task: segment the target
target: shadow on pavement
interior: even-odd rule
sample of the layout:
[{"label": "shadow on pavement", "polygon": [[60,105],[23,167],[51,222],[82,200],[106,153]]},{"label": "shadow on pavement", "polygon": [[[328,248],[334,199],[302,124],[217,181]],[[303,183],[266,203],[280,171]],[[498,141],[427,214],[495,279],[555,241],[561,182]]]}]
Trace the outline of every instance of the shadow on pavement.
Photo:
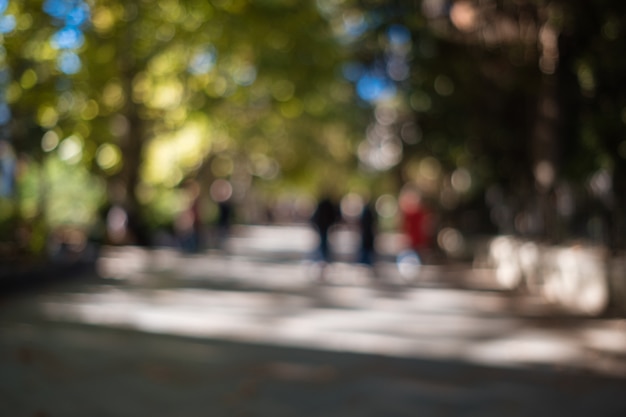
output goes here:
[{"label": "shadow on pavement", "polygon": [[0,264],[0,298],[12,297],[19,294],[32,293],[55,287],[59,285],[84,276],[96,274],[96,263],[95,262],[77,262],[64,264],[60,264],[51,262],[44,262],[33,264],[16,265]]},{"label": "shadow on pavement", "polygon": [[[108,277],[80,269],[49,281],[55,285],[27,287],[33,291],[3,294],[0,309],[0,416],[271,416],[590,416],[626,416],[626,376],[617,368],[613,378],[594,371],[596,362],[606,361],[604,367],[624,363],[623,323],[582,320],[555,315],[527,297],[494,290],[491,286],[467,281],[460,270],[431,269],[431,277],[412,283],[377,281],[375,277],[363,277],[363,270],[337,264],[329,282],[319,283],[302,274],[301,263],[260,263],[248,258],[230,260],[217,256],[184,257],[167,251],[130,253]],[[586,363],[575,367],[578,357]]]},{"label": "shadow on pavement", "polygon": [[133,330],[74,324],[14,323],[3,325],[0,341],[0,414],[16,416],[216,416],[252,415],[263,416],[455,416],[459,415],[494,416],[617,416],[626,414],[625,380],[568,372],[556,369],[520,369],[482,366],[449,360],[404,359],[375,355],[325,351],[152,334]]}]

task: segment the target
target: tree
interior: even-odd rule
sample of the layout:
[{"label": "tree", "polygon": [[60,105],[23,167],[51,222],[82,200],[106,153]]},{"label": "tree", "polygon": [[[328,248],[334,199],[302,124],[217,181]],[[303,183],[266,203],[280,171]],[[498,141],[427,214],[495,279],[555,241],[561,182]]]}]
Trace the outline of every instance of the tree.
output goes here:
[{"label": "tree", "polygon": [[[476,1],[472,0],[404,2],[362,0],[344,3],[344,13],[362,17],[354,41],[355,59],[365,67],[355,78],[356,85],[374,81],[392,91],[393,101],[369,97],[375,111],[399,112],[392,126],[385,126],[385,135],[403,138],[403,156],[397,168],[403,178],[419,182],[445,209],[454,207],[472,195],[479,199],[484,195],[495,204],[492,214],[501,231],[523,233],[558,241],[582,232],[575,224],[576,212],[581,216],[593,214],[582,210],[594,200],[614,214],[606,230],[616,230],[615,237],[622,236],[624,204],[621,191],[623,110],[623,59],[614,57],[623,27],[623,6],[607,1],[594,3],[557,1]],[[466,180],[454,182],[454,172]],[[596,194],[586,196],[588,187]]]},{"label": "tree", "polygon": [[[164,221],[154,217],[165,195],[176,195],[176,187],[189,177],[236,176],[245,189],[253,181],[311,186],[328,171],[346,177],[353,163],[352,145],[362,109],[350,107],[353,90],[338,74],[343,51],[314,4],[298,5],[289,1],[239,2],[169,1],[151,2],[47,0],[10,6],[18,21],[17,29],[5,38],[13,80],[7,91],[13,116],[11,134],[19,154],[35,156],[37,165],[67,148],[76,151],[66,163],[85,166],[108,183],[109,198],[146,222]],[[183,202],[169,199],[170,215]],[[220,171],[213,167],[225,162],[237,167]]]}]

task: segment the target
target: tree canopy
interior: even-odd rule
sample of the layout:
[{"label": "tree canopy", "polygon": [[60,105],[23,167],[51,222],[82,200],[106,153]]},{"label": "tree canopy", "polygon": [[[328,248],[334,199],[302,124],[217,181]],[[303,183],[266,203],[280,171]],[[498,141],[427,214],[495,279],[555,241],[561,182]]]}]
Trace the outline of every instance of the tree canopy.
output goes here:
[{"label": "tree canopy", "polygon": [[554,0],[428,0],[405,2],[386,0],[322,0],[303,2],[288,0],[139,0],[51,0],[23,2],[0,0],[0,176],[0,224],[12,220],[51,226],[93,222],[100,207],[119,203],[152,225],[167,223],[186,202],[182,189],[187,180],[197,180],[205,190],[217,179],[228,179],[241,202],[257,193],[275,196],[284,191],[305,190],[311,194],[325,183],[344,193],[354,188],[393,193],[406,181],[414,184],[453,221],[465,221],[454,213],[471,206],[500,230],[562,238],[565,231],[576,229],[576,216],[602,216],[618,230],[626,230],[624,215],[626,181],[624,133],[626,101],[623,90],[626,59],[616,53],[623,44],[624,6],[613,1],[573,2]]}]

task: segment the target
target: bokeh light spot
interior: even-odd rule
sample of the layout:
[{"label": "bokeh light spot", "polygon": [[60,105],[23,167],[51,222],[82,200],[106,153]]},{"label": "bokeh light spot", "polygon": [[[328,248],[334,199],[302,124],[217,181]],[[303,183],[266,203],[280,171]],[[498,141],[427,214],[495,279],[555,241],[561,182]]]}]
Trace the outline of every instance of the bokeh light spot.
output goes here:
[{"label": "bokeh light spot", "polygon": [[432,101],[429,95],[421,91],[419,91],[412,94],[410,98],[410,104],[413,109],[417,112],[426,112],[430,110],[432,106]]},{"label": "bokeh light spot", "polygon": [[451,180],[452,187],[459,193],[463,193],[467,192],[471,188],[472,182],[471,174],[468,170],[463,168],[459,168],[452,173]]},{"label": "bokeh light spot", "polygon": [[475,29],[478,18],[478,13],[470,1],[462,0],[463,1],[458,1],[453,4],[450,11],[450,18],[453,24],[460,30],[465,32],[469,32]]},{"label": "bokeh light spot", "polygon": [[233,188],[230,182],[224,179],[218,179],[213,182],[210,188],[210,195],[213,201],[220,203],[223,202],[228,201],[231,197],[233,193]]},{"label": "bokeh light spot", "polygon": [[450,96],[454,91],[454,85],[451,79],[444,75],[440,75],[436,77],[434,84],[435,91],[442,96]]},{"label": "bokeh light spot", "polygon": [[343,28],[344,33],[347,37],[351,39],[356,38],[363,34],[367,30],[368,26],[367,22],[362,12],[355,9],[348,11],[344,13],[342,18]]},{"label": "bokeh light spot", "polygon": [[366,101],[372,102],[393,96],[396,90],[392,82],[386,78],[381,76],[371,74],[367,74],[360,78],[357,84],[357,92],[360,98]]},{"label": "bokeh light spot", "polygon": [[121,161],[121,151],[116,145],[112,144],[102,144],[98,149],[96,155],[96,161],[99,167],[105,171],[110,171],[117,167]]},{"label": "bokeh light spot", "polygon": [[83,120],[91,120],[98,116],[99,112],[99,107],[96,101],[94,100],[89,100],[86,104],[81,112],[81,116]]},{"label": "bokeh light spot", "polygon": [[19,100],[22,95],[22,89],[20,85],[16,82],[12,82],[7,88],[6,86],[5,94],[5,98],[6,102],[10,104],[15,102]]},{"label": "bokeh light spot", "polygon": [[344,77],[348,80],[352,82],[357,82],[365,72],[365,68],[362,64],[355,62],[350,62],[342,65],[342,73]]},{"label": "bokeh light spot", "polygon": [[441,170],[441,164],[436,158],[432,157],[427,157],[422,160],[419,165],[419,174],[429,180],[435,180],[439,177]]},{"label": "bokeh light spot", "polygon": [[364,204],[363,198],[359,194],[355,193],[348,193],[341,199],[340,206],[341,212],[345,219],[357,219],[363,210]]},{"label": "bokeh light spot", "polygon": [[16,25],[16,21],[15,16],[11,15],[6,15],[8,16],[2,16],[0,19],[0,33],[5,34],[7,34],[11,32],[15,29]]},{"label": "bokeh light spot", "polygon": [[233,159],[227,156],[222,155],[216,157],[211,164],[211,172],[217,177],[226,177],[232,173],[234,168],[234,164]]},{"label": "bokeh light spot", "polygon": [[279,80],[272,85],[272,95],[276,100],[281,101],[286,101],[290,100],[293,96],[295,91],[295,86],[291,81],[285,80]]},{"label": "bokeh light spot", "polygon": [[37,117],[39,125],[45,128],[51,128],[55,126],[58,120],[58,113],[56,109],[52,107],[46,105],[39,107]]},{"label": "bokeh light spot", "polygon": [[22,12],[17,18],[17,23],[16,21],[17,29],[22,31],[27,30],[32,26],[33,22],[33,18],[31,14],[24,12]]},{"label": "bokeh light spot", "polygon": [[23,89],[29,89],[33,87],[37,84],[38,80],[38,77],[36,73],[33,69],[27,69],[22,75],[20,79],[20,84]]},{"label": "bokeh light spot", "polygon": [[411,35],[409,30],[405,26],[396,24],[390,26],[387,32],[388,37],[390,42],[395,45],[403,45],[411,42]]},{"label": "bokeh light spot", "polygon": [[96,9],[93,14],[91,21],[96,30],[102,33],[107,32],[112,29],[115,21],[115,18],[110,8],[102,6]]},{"label": "bokeh light spot", "polygon": [[243,86],[248,86],[253,84],[256,79],[257,75],[257,70],[255,66],[251,65],[242,65],[237,68],[233,75],[233,79],[236,84]]},{"label": "bokeh light spot", "polygon": [[196,75],[205,74],[209,72],[215,66],[217,58],[217,54],[214,47],[210,46],[204,50],[195,54],[192,58],[189,67],[189,72]]},{"label": "bokeh light spot", "polygon": [[393,218],[397,214],[398,210],[398,206],[397,201],[395,197],[389,194],[386,194],[379,196],[375,203],[375,208],[377,212],[380,217],[388,219]]},{"label": "bokeh light spot", "polygon": [[58,146],[59,142],[59,137],[56,132],[52,131],[48,131],[43,135],[41,143],[42,150],[46,152],[50,152],[54,150]]},{"label": "bokeh light spot", "polygon": [[64,51],[58,58],[57,62],[57,66],[59,70],[66,74],[71,75],[75,74],[79,72],[82,66],[81,61],[79,57],[76,53],[68,51]]},{"label": "bokeh light spot", "polygon": [[457,229],[448,227],[443,229],[438,233],[437,238],[437,242],[440,248],[441,248],[447,253],[453,256],[458,256],[463,252],[465,244],[464,239],[462,235]]},{"label": "bokeh light spot", "polygon": [[107,106],[112,109],[116,109],[120,107],[124,104],[124,96],[123,91],[121,86],[117,80],[113,80],[108,83],[103,90],[102,97],[103,103]]},{"label": "bokeh light spot", "polygon": [[280,107],[281,114],[285,117],[290,119],[295,118],[301,115],[303,110],[303,106],[300,100],[296,99],[293,99],[288,102],[282,104]]},{"label": "bokeh light spot", "polygon": [[272,179],[276,178],[280,171],[280,166],[277,161],[271,158],[264,154],[260,153],[257,153],[250,156],[250,173],[264,179]]},{"label": "bokeh light spot", "polygon": [[174,109],[180,104],[184,90],[182,84],[175,80],[171,80],[170,82],[159,84],[150,103],[152,107],[164,109]]},{"label": "bokeh light spot", "polygon": [[75,164],[79,162],[82,158],[83,148],[83,141],[76,135],[71,135],[60,143],[58,150],[60,159],[70,164]]},{"label": "bokeh light spot", "polygon": [[69,26],[62,28],[53,35],[51,39],[51,44],[53,48],[58,49],[76,49],[81,47],[84,43],[84,35],[78,28]]}]

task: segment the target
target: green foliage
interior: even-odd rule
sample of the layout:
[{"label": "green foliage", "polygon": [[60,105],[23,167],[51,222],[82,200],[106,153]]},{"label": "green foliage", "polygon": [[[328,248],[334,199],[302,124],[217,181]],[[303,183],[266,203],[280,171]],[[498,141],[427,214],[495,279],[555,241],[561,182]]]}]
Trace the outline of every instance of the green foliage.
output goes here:
[{"label": "green foliage", "polygon": [[[12,120],[1,132],[27,164],[29,173],[22,178],[18,213],[27,220],[43,216],[53,226],[70,222],[90,223],[108,185],[123,184],[123,203],[131,209],[144,208],[152,224],[167,224],[181,209],[180,187],[187,178],[197,179],[205,195],[214,179],[229,179],[240,196],[254,190],[273,197],[288,189],[313,192],[330,182],[341,192],[370,187],[376,193],[394,192],[405,181],[417,182],[448,210],[469,199],[480,199],[483,191],[494,183],[534,193],[534,166],[544,157],[558,167],[559,180],[582,182],[599,168],[616,169],[626,164],[624,80],[626,61],[618,52],[624,44],[624,6],[617,2],[494,2],[488,17],[482,9],[466,9],[477,2],[457,2],[440,10],[435,7],[440,2],[348,1],[146,0],[94,0],[89,2],[90,22],[80,27],[85,40],[72,49],[80,59],[80,70],[64,73],[57,62],[65,51],[50,41],[60,26],[42,10],[43,1],[11,2],[7,12],[16,17],[16,28],[0,36],[3,49],[0,59],[3,98],[11,108]],[[542,103],[554,100],[557,116],[548,123],[546,148],[539,146],[537,133],[551,114]],[[363,73],[348,82],[346,63],[367,70],[375,83],[362,90]],[[381,86],[394,86],[394,95],[367,96]],[[557,55],[551,54],[546,37],[556,33]],[[485,24],[473,26],[471,15]]]},{"label": "green foliage", "polygon": [[[80,27],[85,40],[73,50],[80,59],[80,70],[65,74],[57,62],[63,51],[50,41],[59,27],[42,9],[43,2],[11,3],[10,12],[17,17],[16,29],[2,36],[5,53],[1,66],[9,72],[4,91],[14,118],[6,133],[19,155],[27,155],[27,172],[20,181],[20,215],[27,220],[43,215],[53,227],[70,222],[89,223],[104,194],[104,184],[88,177],[88,172],[110,184],[123,184],[125,205],[131,208],[139,204],[148,210],[147,217],[157,224],[168,223],[181,208],[178,186],[187,178],[196,176],[206,190],[214,178],[232,177],[237,186],[266,188],[302,186],[313,189],[325,174],[347,176],[354,166],[353,144],[361,133],[363,109],[352,108],[353,89],[339,74],[344,51],[313,2],[266,1],[262,2],[232,1],[168,0],[156,2],[89,1],[90,23]],[[210,163],[216,158],[230,159],[233,165],[227,173],[214,173]]]}]

